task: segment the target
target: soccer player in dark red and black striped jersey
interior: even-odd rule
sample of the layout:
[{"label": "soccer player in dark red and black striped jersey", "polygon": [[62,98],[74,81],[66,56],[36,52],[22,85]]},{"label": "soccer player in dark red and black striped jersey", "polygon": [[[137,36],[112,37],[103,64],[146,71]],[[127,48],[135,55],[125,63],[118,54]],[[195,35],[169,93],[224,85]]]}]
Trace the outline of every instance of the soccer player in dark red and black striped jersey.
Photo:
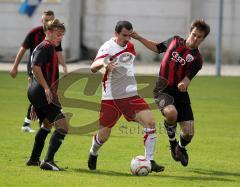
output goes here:
[{"label": "soccer player in dark red and black striped jersey", "polygon": [[[33,73],[33,79],[28,89],[28,97],[40,122],[42,125],[35,136],[35,140],[31,156],[27,163],[28,166],[38,166],[40,164],[41,169],[50,170],[54,170],[59,171],[60,169],[54,162],[54,156],[57,151],[62,143],[68,131],[68,124],[65,117],[61,111],[61,107],[58,100],[57,91],[59,74],[57,53],[55,47],[59,45],[64,35],[65,31],[65,26],[57,19],[48,22],[46,26],[46,37],[34,50],[31,58],[31,62]],[[44,160],[40,163],[40,156],[43,149],[45,140],[50,131],[53,124],[54,124],[56,130],[53,133],[51,137],[48,150]]]},{"label": "soccer player in dark red and black striped jersey", "polygon": [[[199,46],[210,32],[210,26],[203,20],[196,20],[191,23],[190,33],[186,40],[178,36],[172,37],[165,41],[160,43],[154,42],[144,38],[134,31],[130,36],[139,41],[149,49],[158,53],[165,53],[161,63],[158,80],[154,92],[154,98],[157,104],[165,118],[164,124],[168,134],[171,150],[171,154],[174,160],[180,161],[183,166],[187,166],[189,158],[185,148],[190,142],[194,134],[194,119],[189,96],[187,90],[190,83],[193,78],[202,67],[203,61],[200,53],[198,49]],[[177,123],[179,123],[181,128],[180,140],[177,142],[175,134]]]},{"label": "soccer player in dark red and black striped jersey", "polygon": [[[29,57],[27,65],[27,70],[29,83],[30,83],[32,79],[31,58],[32,53],[36,46],[40,44],[45,38],[46,34],[45,36],[44,26],[49,20],[53,20],[55,18],[54,16],[54,12],[50,10],[46,11],[44,11],[42,15],[42,23],[43,25],[32,29],[27,35],[24,40],[24,41],[21,46],[15,59],[15,61],[13,67],[10,72],[10,75],[14,78],[15,78],[18,72],[18,66],[22,58],[26,51],[27,50],[29,49],[30,51]],[[29,105],[27,115],[25,118],[24,123],[22,127],[22,130],[26,132],[34,132],[34,130],[32,130],[30,126],[31,120],[30,115],[31,105]],[[67,68],[66,65],[64,61],[61,44],[60,45],[56,47],[57,54],[59,61],[59,62],[63,67],[64,74],[68,73],[67,72]]]}]

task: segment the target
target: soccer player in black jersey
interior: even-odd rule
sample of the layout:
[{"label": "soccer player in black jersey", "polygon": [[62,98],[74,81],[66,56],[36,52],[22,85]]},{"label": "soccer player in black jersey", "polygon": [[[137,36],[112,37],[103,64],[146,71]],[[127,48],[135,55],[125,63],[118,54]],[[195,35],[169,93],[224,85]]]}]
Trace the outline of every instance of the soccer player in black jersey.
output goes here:
[{"label": "soccer player in black jersey", "polygon": [[[199,46],[204,40],[210,32],[210,26],[203,20],[194,20],[191,25],[190,32],[186,40],[178,36],[174,36],[165,41],[160,43],[154,42],[144,38],[134,31],[131,35],[131,37],[139,41],[149,49],[157,53],[165,53],[161,65],[158,80],[154,92],[154,98],[161,111],[165,118],[164,123],[169,139],[171,151],[171,154],[174,160],[180,161],[183,166],[187,166],[189,159],[185,146],[189,144],[194,134],[194,119],[189,96],[187,90],[190,83],[193,78],[202,67],[203,61],[200,53],[198,49]],[[179,123],[181,130],[179,143],[176,139],[175,135],[177,123]]]},{"label": "soccer player in black jersey", "polygon": [[[65,25],[58,20],[59,19],[55,19],[46,23],[46,37],[34,50],[31,59],[31,64],[33,72],[33,78],[31,83],[28,89],[28,96],[29,100],[33,106],[37,116],[39,119],[42,125],[35,136],[35,140],[30,159],[26,162],[28,166],[38,166],[40,164],[41,169],[59,171],[60,169],[54,162],[54,156],[57,151],[62,143],[68,131],[68,124],[65,117],[61,111],[61,107],[58,100],[57,91],[59,74],[57,53],[55,47],[59,45],[64,35],[65,29]],[[50,131],[50,128],[54,125],[56,130],[53,133],[51,137],[47,153],[43,161],[40,163],[40,156],[43,149],[45,140]]]},{"label": "soccer player in black jersey", "polygon": [[[32,29],[27,35],[19,50],[17,55],[13,66],[10,72],[10,74],[14,79],[17,75],[18,71],[18,66],[22,58],[26,51],[27,50],[29,49],[30,51],[29,57],[27,65],[27,70],[29,83],[30,83],[32,79],[31,58],[32,53],[36,46],[42,42],[44,40],[45,36],[44,26],[49,20],[53,20],[54,18],[54,12],[50,10],[46,11],[44,11],[42,15],[42,26],[39,26]],[[27,115],[24,120],[23,127],[22,125],[22,130],[26,132],[34,132],[34,130],[30,128],[31,119],[30,117],[31,105],[29,105]],[[63,67],[64,74],[68,73],[67,72],[67,68],[66,65],[64,61],[61,44],[60,45],[56,47],[57,54],[59,61],[59,62]]]}]

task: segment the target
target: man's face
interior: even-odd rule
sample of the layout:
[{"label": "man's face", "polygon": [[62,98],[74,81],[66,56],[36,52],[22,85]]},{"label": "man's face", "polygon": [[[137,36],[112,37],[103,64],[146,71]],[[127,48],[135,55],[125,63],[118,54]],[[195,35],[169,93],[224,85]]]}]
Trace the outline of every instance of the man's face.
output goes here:
[{"label": "man's face", "polygon": [[198,47],[205,38],[205,33],[199,30],[195,27],[190,33],[188,37],[186,42],[188,47],[192,49],[198,48]]},{"label": "man's face", "polygon": [[48,21],[53,20],[54,20],[55,17],[53,16],[42,15],[42,24],[45,25]]},{"label": "man's face", "polygon": [[61,29],[55,28],[52,30],[47,32],[47,36],[48,34],[51,41],[51,43],[55,46],[59,46],[63,38],[65,32]]},{"label": "man's face", "polygon": [[133,30],[132,29],[130,30],[125,29],[127,28],[122,28],[121,32],[119,33],[115,32],[115,35],[117,39],[117,41],[116,41],[118,45],[122,46],[122,47],[126,46],[126,45],[131,38],[130,35],[131,34]]}]

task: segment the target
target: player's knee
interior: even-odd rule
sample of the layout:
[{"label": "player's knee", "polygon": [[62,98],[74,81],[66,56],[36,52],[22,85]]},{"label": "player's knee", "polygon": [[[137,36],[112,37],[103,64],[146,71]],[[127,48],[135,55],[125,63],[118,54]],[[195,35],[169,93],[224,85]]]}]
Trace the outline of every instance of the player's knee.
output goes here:
[{"label": "player's knee", "polygon": [[156,127],[156,123],[153,121],[151,120],[144,123],[144,128],[146,128],[155,129]]},{"label": "player's knee", "polygon": [[170,107],[172,106],[167,106],[169,107],[164,108],[163,112],[165,117],[166,117],[168,123],[173,124],[177,121],[177,115],[178,115],[177,111],[174,106]]}]

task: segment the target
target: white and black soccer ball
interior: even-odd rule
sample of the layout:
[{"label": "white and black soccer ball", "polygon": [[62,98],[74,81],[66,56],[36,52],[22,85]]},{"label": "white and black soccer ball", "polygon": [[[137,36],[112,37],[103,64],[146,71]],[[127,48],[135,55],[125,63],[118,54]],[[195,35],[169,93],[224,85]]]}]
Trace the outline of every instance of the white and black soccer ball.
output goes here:
[{"label": "white and black soccer ball", "polygon": [[151,162],[148,160],[143,156],[139,155],[139,156],[134,157],[131,161],[130,169],[133,175],[142,176],[147,176],[151,171]]}]

